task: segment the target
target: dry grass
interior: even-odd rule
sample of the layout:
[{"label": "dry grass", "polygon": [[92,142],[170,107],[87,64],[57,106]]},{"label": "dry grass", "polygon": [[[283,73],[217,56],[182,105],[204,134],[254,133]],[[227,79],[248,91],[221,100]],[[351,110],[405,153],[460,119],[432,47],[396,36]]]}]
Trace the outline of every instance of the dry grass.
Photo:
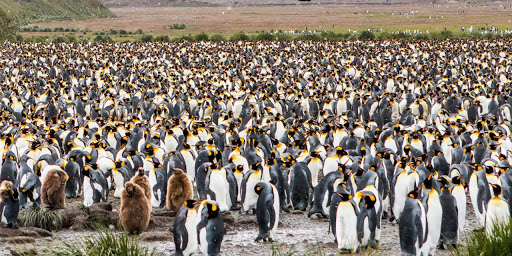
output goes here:
[{"label": "dry grass", "polygon": [[[336,32],[345,32],[349,29],[358,30],[369,28],[380,29],[390,32],[409,29],[418,29],[424,31],[440,31],[446,28],[455,32],[460,31],[460,27],[479,26],[506,28],[511,27],[510,5],[497,6],[433,5],[428,4],[418,5],[400,4],[402,5],[347,5],[263,6],[239,6],[231,7],[227,6],[185,7],[115,7],[110,10],[118,17],[112,18],[41,23],[35,24],[41,27],[87,28],[94,31],[114,29],[124,29],[132,31],[140,28],[146,33],[151,33],[155,35],[166,34],[172,36],[205,32],[210,34],[217,33],[228,35],[241,31],[248,32],[276,30],[288,30],[295,29],[300,30],[307,26],[310,29],[325,29]],[[184,23],[188,27],[184,30],[172,30],[164,28],[175,23]],[[392,15],[396,12],[418,12],[412,15]],[[23,33],[24,36],[30,36],[30,33]]]}]

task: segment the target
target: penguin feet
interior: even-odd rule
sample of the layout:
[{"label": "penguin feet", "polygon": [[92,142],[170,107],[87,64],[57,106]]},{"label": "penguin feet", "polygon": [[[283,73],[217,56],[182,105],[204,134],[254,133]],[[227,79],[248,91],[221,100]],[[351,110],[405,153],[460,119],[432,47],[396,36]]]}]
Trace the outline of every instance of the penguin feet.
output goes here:
[{"label": "penguin feet", "polygon": [[268,236],[268,234],[263,235],[259,234],[255,240],[255,242],[257,242],[261,241],[266,242],[266,241],[270,242],[274,241]]},{"label": "penguin feet", "polygon": [[384,211],[382,215],[382,219],[386,219],[389,218],[389,215],[387,211]]},{"label": "penguin feet", "polygon": [[8,225],[7,223],[7,228],[16,229],[18,229],[18,224],[16,223],[9,223]]},{"label": "penguin feet", "polygon": [[232,205],[231,210],[239,210],[242,208],[239,206],[233,206]]}]

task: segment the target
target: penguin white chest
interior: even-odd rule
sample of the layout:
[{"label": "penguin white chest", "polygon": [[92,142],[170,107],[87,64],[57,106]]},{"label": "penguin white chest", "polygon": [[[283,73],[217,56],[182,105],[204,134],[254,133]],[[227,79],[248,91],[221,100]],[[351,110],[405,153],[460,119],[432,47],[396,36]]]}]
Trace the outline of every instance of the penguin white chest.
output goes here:
[{"label": "penguin white chest", "polygon": [[344,201],[339,203],[336,215],[336,233],[337,237],[338,249],[347,249],[351,250],[356,251],[358,246],[357,231],[357,216],[353,207],[350,201]]}]

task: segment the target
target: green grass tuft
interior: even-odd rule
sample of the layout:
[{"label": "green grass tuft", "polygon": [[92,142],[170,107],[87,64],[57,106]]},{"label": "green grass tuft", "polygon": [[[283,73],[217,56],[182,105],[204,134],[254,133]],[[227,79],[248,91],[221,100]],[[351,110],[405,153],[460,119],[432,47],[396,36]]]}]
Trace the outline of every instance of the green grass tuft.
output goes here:
[{"label": "green grass tuft", "polygon": [[451,248],[452,255],[457,256],[475,255],[484,256],[509,255],[512,255],[512,220],[507,224],[497,224],[490,235],[487,234],[484,229],[474,230],[467,236],[465,244],[456,248]]},{"label": "green grass tuft", "polygon": [[84,238],[80,241],[73,243],[63,243],[63,245],[52,251],[52,255],[61,256],[115,256],[119,255],[128,256],[151,256],[155,255],[154,249],[152,252],[146,247],[141,245],[137,237],[133,236],[129,236],[126,232],[122,232],[118,233],[107,229],[103,229],[99,231],[98,235]]},{"label": "green grass tuft", "polygon": [[55,231],[64,228],[65,220],[62,215],[61,210],[50,210],[46,208],[39,208],[35,207],[26,210],[21,213],[19,219],[20,225],[24,227],[36,227],[48,230],[49,231]]}]

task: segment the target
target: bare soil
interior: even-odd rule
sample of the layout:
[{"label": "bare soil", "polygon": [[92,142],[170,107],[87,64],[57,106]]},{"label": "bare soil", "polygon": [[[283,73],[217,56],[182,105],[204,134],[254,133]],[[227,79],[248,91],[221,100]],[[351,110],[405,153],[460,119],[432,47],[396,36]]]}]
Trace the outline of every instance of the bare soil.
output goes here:
[{"label": "bare soil", "polygon": [[[338,251],[333,240],[332,234],[328,232],[328,218],[307,217],[307,212],[281,212],[275,245],[282,253],[293,252],[298,252],[293,255],[317,255],[321,253],[328,255],[338,255]],[[50,248],[56,248],[63,245],[63,242],[74,243],[83,238],[95,235],[95,230],[80,229],[80,220],[77,220],[70,228],[52,233],[36,228],[21,228],[17,230],[0,229],[0,255],[11,255],[11,252],[36,252],[40,255],[50,255]],[[226,231],[221,250],[224,255],[272,255],[272,244],[268,242],[255,242],[258,230],[256,216],[252,214],[241,214],[234,211],[223,214]],[[174,248],[172,232],[172,227],[174,220],[174,214],[154,207],[150,224],[147,230],[140,235],[140,240],[158,255],[172,255]],[[382,225],[382,235],[378,250],[362,250],[357,255],[396,255],[400,250],[398,231],[398,224],[383,220]],[[465,234],[476,228],[478,224],[468,196]],[[111,216],[115,223],[117,214],[120,204],[119,200],[110,196],[112,207]],[[78,209],[81,202],[80,198],[68,201],[66,208],[72,212]],[[437,250],[436,255],[450,255],[448,250]]]}]

